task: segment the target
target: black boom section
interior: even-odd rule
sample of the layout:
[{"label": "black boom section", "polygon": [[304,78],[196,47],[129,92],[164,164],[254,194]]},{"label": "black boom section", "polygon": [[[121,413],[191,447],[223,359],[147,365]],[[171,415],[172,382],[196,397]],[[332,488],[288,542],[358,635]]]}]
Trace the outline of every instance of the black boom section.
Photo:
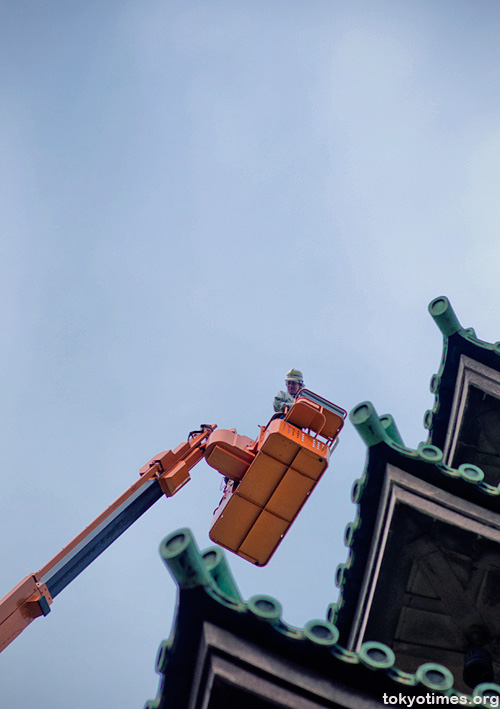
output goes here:
[{"label": "black boom section", "polygon": [[54,598],[145,512],[157,501],[163,496],[158,480],[152,480],[124,502],[89,535],[40,580],[46,584],[50,594]]}]

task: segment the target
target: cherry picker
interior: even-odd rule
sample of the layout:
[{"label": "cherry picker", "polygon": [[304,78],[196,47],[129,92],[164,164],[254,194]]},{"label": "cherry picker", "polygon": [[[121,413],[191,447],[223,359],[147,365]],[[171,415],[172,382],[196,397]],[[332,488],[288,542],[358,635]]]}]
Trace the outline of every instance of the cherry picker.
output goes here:
[{"label": "cherry picker", "polygon": [[237,433],[235,429],[219,429],[214,425],[203,425],[175,448],[159,453],[141,468],[139,479],[66,546],[38,571],[25,577],[0,601],[0,652],[37,617],[46,616],[55,597],[163,495],[172,498],[190,479],[189,471],[203,459],[227,479],[223,498],[215,511],[209,535],[211,540],[259,567],[267,564],[326,469],[346,417],[346,411],[307,389],[302,389],[296,396],[294,404],[282,415],[275,415],[254,440]]}]

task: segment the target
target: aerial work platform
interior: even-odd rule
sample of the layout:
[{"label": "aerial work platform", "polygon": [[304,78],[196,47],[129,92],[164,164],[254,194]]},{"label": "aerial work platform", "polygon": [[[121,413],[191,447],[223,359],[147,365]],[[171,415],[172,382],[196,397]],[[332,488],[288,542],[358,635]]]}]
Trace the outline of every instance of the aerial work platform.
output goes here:
[{"label": "aerial work platform", "polygon": [[215,511],[210,533],[210,539],[254,564],[261,566],[267,564],[328,466],[329,458],[347,414],[344,410],[304,388],[298,395],[294,404],[283,418],[274,416],[267,426],[262,428],[258,439],[254,443],[232,431],[216,431],[209,437],[205,454],[207,462],[229,478],[225,493],[219,506]]},{"label": "aerial work platform", "polygon": [[237,434],[235,430],[216,430],[216,425],[202,425],[200,430],[191,432],[187,440],[172,450],[163,451],[152,458],[140,469],[140,477],[114,502],[36,573],[29,574],[0,601],[0,652],[36,618],[50,612],[53,599],[162,496],[173,497],[190,479],[190,470],[203,458],[228,479],[225,495],[215,513],[210,535],[212,540],[256,565],[262,566],[268,562],[327,467],[329,458],[346,417],[346,411],[304,388],[298,394],[293,405],[284,415],[278,414],[262,429],[256,440]]}]

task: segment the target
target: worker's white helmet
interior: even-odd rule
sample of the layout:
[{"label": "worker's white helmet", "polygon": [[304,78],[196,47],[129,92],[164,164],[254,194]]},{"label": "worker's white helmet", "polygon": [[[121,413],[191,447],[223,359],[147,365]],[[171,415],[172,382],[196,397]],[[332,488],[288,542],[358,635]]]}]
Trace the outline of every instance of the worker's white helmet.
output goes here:
[{"label": "worker's white helmet", "polygon": [[285,381],[294,381],[300,383],[298,384],[303,384],[304,381],[302,372],[300,370],[296,369],[292,369],[286,374]]}]

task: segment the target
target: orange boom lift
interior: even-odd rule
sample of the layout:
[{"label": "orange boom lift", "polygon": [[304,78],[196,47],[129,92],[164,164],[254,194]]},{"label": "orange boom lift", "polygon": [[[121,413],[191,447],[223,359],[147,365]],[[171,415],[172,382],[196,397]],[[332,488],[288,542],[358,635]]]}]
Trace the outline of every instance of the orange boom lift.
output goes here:
[{"label": "orange boom lift", "polygon": [[298,394],[292,407],[281,417],[274,416],[266,426],[262,426],[257,440],[236,434],[235,430],[216,429],[216,425],[202,425],[201,429],[190,433],[187,440],[175,448],[156,455],[141,469],[139,479],[64,548],[37,572],[27,576],[0,601],[0,652],[37,617],[48,614],[54,598],[96,558],[163,495],[171,497],[190,480],[190,470],[203,458],[228,479],[222,500],[215,512],[210,532],[210,539],[258,566],[266,565],[326,469],[346,416],[346,411],[304,388]]}]

